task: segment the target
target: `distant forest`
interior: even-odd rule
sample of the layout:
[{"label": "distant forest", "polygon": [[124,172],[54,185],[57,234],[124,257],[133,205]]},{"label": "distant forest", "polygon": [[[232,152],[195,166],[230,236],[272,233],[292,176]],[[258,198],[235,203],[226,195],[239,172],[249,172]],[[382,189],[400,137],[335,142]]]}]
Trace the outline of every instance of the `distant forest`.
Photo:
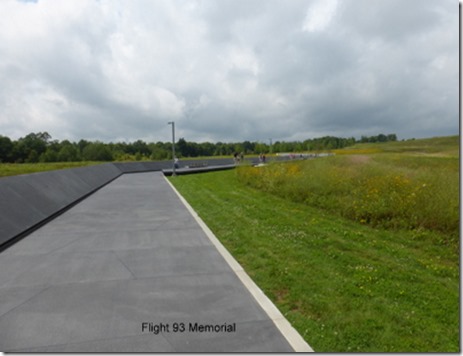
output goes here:
[{"label": "distant forest", "polygon": [[[130,143],[105,143],[98,141],[81,140],[76,142],[52,140],[51,136],[46,132],[30,133],[30,134],[17,140],[12,140],[8,137],[0,135],[0,162],[7,163],[65,162],[90,161],[130,161],[153,160],[163,160],[172,158],[172,144],[168,142],[147,143],[141,140]],[[357,143],[398,141],[396,134],[369,136],[371,137],[362,136],[360,140],[353,138],[344,138],[328,136],[300,141],[287,142],[281,141],[276,141],[272,145],[260,142],[252,142],[248,141],[233,143],[227,143],[219,142],[215,143],[205,142],[201,143],[189,142],[182,138],[175,143],[176,155],[180,157],[216,156],[232,156],[235,152],[247,155],[251,154],[289,152],[326,151],[352,146]]]}]

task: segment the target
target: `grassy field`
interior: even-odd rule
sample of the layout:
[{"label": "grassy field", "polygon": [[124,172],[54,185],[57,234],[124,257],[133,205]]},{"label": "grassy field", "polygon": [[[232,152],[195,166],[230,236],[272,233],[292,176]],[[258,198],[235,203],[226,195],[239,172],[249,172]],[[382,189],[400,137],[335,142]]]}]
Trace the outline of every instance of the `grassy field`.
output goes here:
[{"label": "grassy field", "polygon": [[[83,161],[79,162],[64,162],[42,163],[0,163],[0,177],[12,176],[54,170],[79,167],[93,165],[108,163],[115,163],[118,161],[110,162],[100,162]],[[184,158],[182,159],[194,160],[201,160],[225,158],[232,158],[229,156],[215,156],[213,157],[204,157]],[[140,161],[130,160],[128,161],[120,161],[123,162],[138,162]],[[145,161],[151,161],[146,159]],[[182,162],[181,158],[180,162]]]},{"label": "grassy field", "polygon": [[446,136],[444,137],[438,137],[423,139],[410,140],[384,143],[364,143],[338,150],[332,150],[333,153],[340,154],[345,154],[380,153],[403,153],[411,155],[433,155],[451,157],[459,157],[459,136]]},{"label": "grassy field", "polygon": [[[170,178],[174,184],[258,285],[273,301],[292,324],[317,352],[459,352],[459,346],[459,136],[378,144],[361,144],[341,150],[335,150],[336,156],[304,161],[269,165],[263,168],[245,167],[235,170]],[[22,164],[0,164],[0,176],[14,175],[97,164],[97,162],[77,162],[72,163]]]},{"label": "grassy field", "polygon": [[[222,242],[313,348],[321,352],[459,352],[459,239],[454,224],[453,209],[458,215],[458,157],[452,144],[422,150],[424,146],[432,146],[432,142],[411,142],[418,150],[405,145],[388,150],[387,145],[372,147],[358,146],[345,155],[295,163],[268,165],[268,176],[277,175],[277,180],[254,176],[257,183],[249,184],[247,169],[264,174],[262,168],[246,167],[238,170],[176,177],[171,180]],[[343,177],[358,203],[374,202],[394,192],[392,202],[404,204],[399,196],[419,195],[413,209],[437,204],[432,195],[447,187],[449,192],[437,206],[442,209],[447,204],[450,208],[444,211],[452,217],[439,217],[429,226],[414,222],[407,224],[407,216],[402,214],[395,220],[389,216],[385,221],[373,218],[368,221],[363,216],[347,216],[341,212],[345,207],[336,209],[335,197],[346,195],[343,184],[339,188],[339,176]],[[321,191],[319,198],[308,198],[300,184],[289,184],[285,193],[277,192],[293,176],[305,176],[306,180],[317,181],[309,186],[311,191]],[[381,186],[372,198],[356,193],[374,188],[375,184]],[[358,150],[373,149],[378,153],[361,154]],[[294,186],[298,187],[297,194],[287,194]],[[382,207],[372,203],[368,212]],[[331,179],[335,184],[329,189],[325,187]],[[446,177],[445,184],[441,187],[437,182]],[[422,194],[417,187],[428,193]],[[305,193],[304,200],[298,196]]]},{"label": "grassy field", "polygon": [[12,176],[16,175],[33,173],[54,170],[69,168],[73,168],[92,165],[101,164],[101,162],[58,162],[56,163],[23,163],[19,164],[11,163],[0,163],[0,177]]},{"label": "grassy field", "polygon": [[282,164],[272,164],[265,167],[240,167],[237,172],[240,182],[267,193],[277,195],[293,201],[320,208],[364,224],[389,228],[426,229],[445,233],[450,243],[459,244],[459,160],[455,157],[419,156],[394,153],[383,153],[367,155],[341,155],[312,160],[290,162]]}]

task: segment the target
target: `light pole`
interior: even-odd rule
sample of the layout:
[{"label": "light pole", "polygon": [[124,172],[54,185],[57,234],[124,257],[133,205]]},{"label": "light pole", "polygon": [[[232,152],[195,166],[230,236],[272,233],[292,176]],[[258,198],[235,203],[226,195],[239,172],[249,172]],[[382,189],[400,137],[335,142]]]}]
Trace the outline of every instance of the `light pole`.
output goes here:
[{"label": "light pole", "polygon": [[171,121],[172,122],[168,122],[168,125],[172,125],[172,150],[173,168],[173,176],[176,176],[175,157],[175,122]]}]

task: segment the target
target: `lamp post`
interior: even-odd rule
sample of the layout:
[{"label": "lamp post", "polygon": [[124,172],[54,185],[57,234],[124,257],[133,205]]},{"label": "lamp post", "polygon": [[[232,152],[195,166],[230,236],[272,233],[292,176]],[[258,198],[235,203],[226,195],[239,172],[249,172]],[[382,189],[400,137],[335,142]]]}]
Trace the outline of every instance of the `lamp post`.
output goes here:
[{"label": "lamp post", "polygon": [[175,157],[175,122],[171,121],[172,122],[168,122],[168,125],[172,125],[172,150],[173,168],[173,176],[176,176]]}]

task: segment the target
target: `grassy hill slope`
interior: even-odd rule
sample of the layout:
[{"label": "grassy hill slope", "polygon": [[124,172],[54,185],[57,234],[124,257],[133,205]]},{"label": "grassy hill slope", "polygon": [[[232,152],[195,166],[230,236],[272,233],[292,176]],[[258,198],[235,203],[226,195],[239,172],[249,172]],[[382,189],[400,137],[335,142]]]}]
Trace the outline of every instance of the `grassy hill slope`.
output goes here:
[{"label": "grassy hill slope", "polygon": [[[359,145],[333,157],[269,165],[261,168],[244,167],[237,170],[171,178],[174,184],[259,286],[274,302],[292,324],[317,352],[458,352],[459,345],[459,235],[454,226],[455,220],[459,223],[459,181],[458,138],[436,138],[411,142]],[[435,204],[443,213],[429,226],[405,214],[423,206],[419,213],[432,217]],[[445,190],[447,194],[441,200],[433,195]],[[391,216],[390,203],[401,214]],[[451,223],[436,228],[440,219]],[[378,210],[383,212],[375,217]]]}]

